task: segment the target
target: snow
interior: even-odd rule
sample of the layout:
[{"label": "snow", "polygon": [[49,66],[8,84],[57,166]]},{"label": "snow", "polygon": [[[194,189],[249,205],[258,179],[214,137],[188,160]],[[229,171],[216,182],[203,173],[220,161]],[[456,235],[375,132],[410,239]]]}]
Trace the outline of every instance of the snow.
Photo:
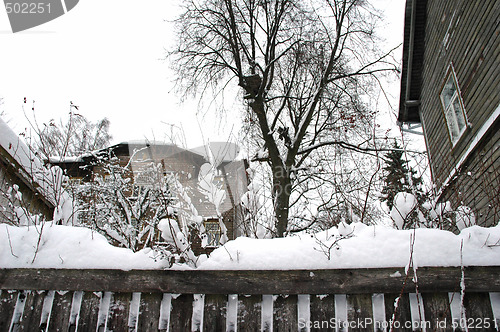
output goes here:
[{"label": "snow", "polygon": [[395,224],[398,229],[402,229],[405,221],[408,216],[414,209],[417,204],[417,198],[412,194],[404,192],[398,192],[394,198],[394,203],[393,207],[390,212],[390,215]]},{"label": "snow", "polygon": [[[359,223],[352,225],[353,231],[351,237],[338,240],[340,236],[335,228],[315,235],[305,235],[275,239],[254,239],[242,237],[228,243],[222,248],[217,249],[197,268],[206,270],[223,269],[246,270],[271,269],[316,269],[402,267],[408,265],[410,257],[410,236],[415,236],[413,259],[418,262],[418,266],[460,266],[461,258],[460,247],[463,239],[463,264],[467,266],[485,266],[500,265],[500,226],[489,228],[475,226],[465,229],[458,235],[446,231],[434,229],[399,230],[383,226],[368,226]],[[332,255],[328,255],[327,248],[336,242],[342,248]]]},{"label": "snow", "polygon": [[[129,270],[134,269],[161,269],[169,266],[167,261],[154,260],[155,254],[152,250],[146,249],[135,253],[128,249],[115,247],[109,244],[105,237],[87,228],[56,225],[52,223],[46,223],[41,226],[24,226],[20,227],[5,225],[0,225],[0,268],[92,268]],[[39,246],[36,250],[40,238]]]},{"label": "snow", "polygon": [[[447,231],[432,229],[398,230],[384,226],[372,226],[356,223],[348,226],[353,230],[348,237],[342,237],[336,227],[313,235],[307,234],[275,239],[256,239],[241,237],[227,243],[213,252],[208,259],[201,260],[196,269],[207,270],[259,270],[360,268],[376,268],[389,267],[395,269],[391,274],[395,276],[404,273],[404,267],[409,264],[411,237],[415,237],[412,256],[414,262],[418,262],[418,267],[429,266],[461,266],[461,244],[463,240],[463,266],[489,266],[500,265],[500,226],[485,228],[476,225],[465,229],[457,235]],[[42,230],[41,226],[17,226],[0,225],[0,268],[96,268],[129,270],[134,269],[168,269],[169,263],[165,260],[155,259],[156,254],[153,250],[145,249],[135,253],[128,249],[115,247],[109,244],[103,236],[87,228],[56,225],[52,223],[45,223]],[[174,265],[171,269],[192,269],[186,265]],[[335,251],[330,256],[329,249]]]}]

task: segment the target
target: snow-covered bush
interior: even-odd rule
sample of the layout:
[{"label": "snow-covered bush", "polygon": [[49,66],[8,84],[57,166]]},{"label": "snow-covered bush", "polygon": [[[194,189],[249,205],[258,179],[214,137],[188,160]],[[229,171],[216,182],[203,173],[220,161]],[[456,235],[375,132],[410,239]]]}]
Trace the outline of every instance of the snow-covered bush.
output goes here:
[{"label": "snow-covered bush", "polygon": [[425,219],[422,213],[418,208],[418,202],[416,198],[413,194],[405,192],[399,192],[394,196],[394,200],[392,204],[390,215],[397,229],[407,229],[416,226],[425,221]]},{"label": "snow-covered bush", "polygon": [[101,158],[95,166],[96,170],[93,175],[93,181],[75,185],[73,191],[78,199],[77,209],[79,221],[104,235],[113,243],[136,251],[146,247],[153,247],[160,239],[160,233],[158,229],[158,223],[168,216],[173,214],[172,206],[173,200],[171,192],[171,185],[161,170],[161,165],[150,163],[142,167],[140,171],[140,183],[133,181],[134,176],[129,165],[120,165],[117,159],[109,158]]},{"label": "snow-covered bush", "polygon": [[421,205],[413,194],[404,192],[400,192],[395,196],[390,215],[395,227],[399,229],[422,228],[420,227],[431,228],[437,228],[449,230],[461,231],[466,228],[476,225],[476,221],[474,213],[471,208],[464,206],[460,206],[455,209],[452,209],[450,202],[443,202],[433,203],[428,201]]}]

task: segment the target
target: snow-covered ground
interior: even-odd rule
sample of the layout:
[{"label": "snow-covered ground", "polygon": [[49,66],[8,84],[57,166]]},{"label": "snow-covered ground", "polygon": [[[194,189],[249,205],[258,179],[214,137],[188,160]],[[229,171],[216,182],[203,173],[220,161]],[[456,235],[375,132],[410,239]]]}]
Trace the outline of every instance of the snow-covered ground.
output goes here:
[{"label": "snow-covered ground", "polygon": [[[340,268],[400,267],[402,273],[412,257],[414,266],[460,266],[462,261],[465,266],[480,265],[500,265],[500,226],[489,228],[474,226],[465,229],[458,235],[445,231],[433,229],[399,230],[383,226],[368,226],[361,224],[353,224],[312,235],[305,234],[281,239],[261,239],[239,238],[214,251],[209,258],[200,264],[198,269],[309,269]],[[168,262],[155,258],[155,251],[145,250],[134,253],[130,250],[111,246],[104,237],[86,228],[54,225],[46,222],[40,237],[40,227],[19,227],[0,225],[0,268],[85,268],[134,269],[161,269],[168,268]],[[186,266],[173,265],[178,269],[189,268]]]}]

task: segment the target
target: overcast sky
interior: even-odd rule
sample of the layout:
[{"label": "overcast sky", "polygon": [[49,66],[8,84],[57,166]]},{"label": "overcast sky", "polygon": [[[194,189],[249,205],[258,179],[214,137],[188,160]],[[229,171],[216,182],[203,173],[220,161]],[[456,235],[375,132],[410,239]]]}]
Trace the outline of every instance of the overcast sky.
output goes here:
[{"label": "overcast sky", "polygon": [[[236,135],[240,115],[238,111],[239,100],[227,101],[234,104],[233,113],[226,117],[197,115],[198,104],[192,100],[182,104],[172,89],[173,76],[164,60],[166,50],[172,41],[172,26],[167,22],[175,17],[179,0],[148,0],[140,1],[118,0],[80,0],[76,7],[64,15],[52,21],[26,31],[13,34],[5,10],[0,6],[0,96],[4,102],[0,109],[7,114],[6,118],[14,129],[20,132],[25,125],[22,107],[31,112],[31,102],[35,99],[35,111],[38,118],[44,121],[66,117],[69,111],[70,101],[79,106],[81,114],[94,121],[106,117],[110,119],[113,143],[142,138],[163,140],[171,124],[184,127],[188,147],[200,146],[205,141],[231,140],[230,135]],[[376,0],[387,19],[383,32],[394,46],[402,42],[404,0]],[[22,104],[25,96],[28,101],[27,105]]]}]

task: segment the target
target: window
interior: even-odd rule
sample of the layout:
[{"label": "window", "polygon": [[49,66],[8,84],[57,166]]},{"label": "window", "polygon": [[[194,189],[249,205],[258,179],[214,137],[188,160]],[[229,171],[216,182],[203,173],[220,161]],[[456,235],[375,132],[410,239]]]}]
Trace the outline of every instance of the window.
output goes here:
[{"label": "window", "polygon": [[66,177],[63,184],[64,187],[69,187],[78,186],[83,184],[83,179],[80,177]]},{"label": "window", "polygon": [[443,108],[449,134],[453,145],[455,145],[467,127],[467,123],[461,99],[460,93],[453,68],[451,67],[450,73],[449,73],[441,92],[440,97]]},{"label": "window", "polygon": [[207,247],[218,247],[220,244],[221,231],[220,226],[218,221],[206,221],[204,224],[207,236],[208,236]]}]

